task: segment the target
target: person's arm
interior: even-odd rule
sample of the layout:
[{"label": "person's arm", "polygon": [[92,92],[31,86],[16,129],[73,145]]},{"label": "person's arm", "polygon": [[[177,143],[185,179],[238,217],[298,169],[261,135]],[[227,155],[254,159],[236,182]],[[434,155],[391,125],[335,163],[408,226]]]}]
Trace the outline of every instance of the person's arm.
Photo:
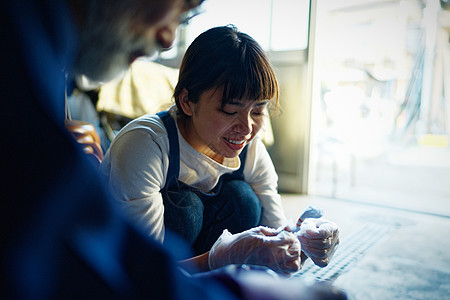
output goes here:
[{"label": "person's arm", "polygon": [[179,262],[180,267],[184,268],[182,269],[190,270],[194,269],[196,271],[201,272],[205,272],[210,270],[209,264],[208,261],[209,255],[209,251],[205,253],[191,258],[180,261]]},{"label": "person's arm", "polygon": [[142,228],[146,234],[154,238],[160,242],[164,241],[164,209],[162,197],[160,190],[165,181],[167,171],[165,167],[168,165],[168,158],[165,151],[165,145],[161,142],[155,141],[151,130],[139,129],[130,131],[121,134],[114,140],[107,153],[100,167],[101,172],[107,177],[110,186],[117,196],[118,204],[119,209],[123,212]]}]

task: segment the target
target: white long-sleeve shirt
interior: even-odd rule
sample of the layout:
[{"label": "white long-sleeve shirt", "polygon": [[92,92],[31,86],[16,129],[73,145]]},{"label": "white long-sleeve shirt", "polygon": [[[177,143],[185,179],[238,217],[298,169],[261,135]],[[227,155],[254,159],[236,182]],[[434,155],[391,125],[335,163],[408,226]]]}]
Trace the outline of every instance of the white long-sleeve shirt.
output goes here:
[{"label": "white long-sleeve shirt", "polygon": [[[100,171],[107,179],[109,184],[126,213],[133,219],[152,237],[162,242],[164,238],[164,208],[162,196],[160,192],[165,185],[169,163],[169,141],[166,129],[162,121],[157,115],[151,114],[141,117],[131,122],[122,129],[114,139],[101,164]],[[277,188],[278,177],[270,157],[261,139],[257,137],[248,144],[247,156],[243,172],[244,179],[252,188],[261,202],[263,209],[261,224],[275,228],[284,225],[286,220]],[[204,192],[209,192],[215,187],[221,175],[235,171],[241,166],[239,157],[225,159],[222,165],[194,149],[183,137],[177,129],[180,153],[180,172],[178,180]]]}]

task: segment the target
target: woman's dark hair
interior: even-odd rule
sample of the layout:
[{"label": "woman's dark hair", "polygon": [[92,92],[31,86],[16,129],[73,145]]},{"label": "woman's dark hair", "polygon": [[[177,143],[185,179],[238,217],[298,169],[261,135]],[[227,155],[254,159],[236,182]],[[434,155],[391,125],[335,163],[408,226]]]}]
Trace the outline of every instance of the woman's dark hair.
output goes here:
[{"label": "woman's dark hair", "polygon": [[261,100],[270,99],[273,108],[278,105],[279,89],[274,70],[265,52],[255,40],[247,34],[239,32],[235,26],[216,27],[208,30],[199,35],[188,48],[184,56],[181,64],[177,86],[174,91],[174,97],[179,113],[184,115],[179,103],[179,97],[183,89],[187,88],[189,100],[194,103],[198,102],[202,93],[214,87],[219,88],[223,87],[222,106],[236,99]]}]

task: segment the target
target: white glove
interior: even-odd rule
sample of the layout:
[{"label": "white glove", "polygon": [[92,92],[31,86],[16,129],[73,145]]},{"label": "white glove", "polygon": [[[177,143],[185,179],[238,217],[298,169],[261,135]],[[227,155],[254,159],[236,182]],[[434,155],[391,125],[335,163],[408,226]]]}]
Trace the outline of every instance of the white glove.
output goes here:
[{"label": "white glove", "polygon": [[300,229],[296,234],[301,244],[301,249],[308,257],[312,259],[314,263],[320,267],[324,267],[327,266],[338,247],[339,243],[339,230],[337,224],[322,218],[307,218],[302,222]]},{"label": "white glove", "polygon": [[298,219],[296,223],[295,223],[291,220],[287,221],[286,225],[282,226],[277,229],[282,230],[284,230],[295,233],[295,232],[299,231],[302,223],[305,219],[310,218],[319,218],[323,216],[323,210],[314,206],[308,205]]},{"label": "white glove", "polygon": [[209,253],[209,265],[212,270],[230,264],[241,264],[258,265],[268,267],[279,273],[290,274],[298,271],[301,266],[301,248],[299,240],[292,233],[262,226],[259,226],[237,234],[231,234],[228,230],[224,230],[222,234],[212,247]]},{"label": "white glove", "polygon": [[305,209],[301,216],[299,218],[296,224],[295,230],[293,231],[297,231],[300,230],[301,225],[305,219],[310,218],[319,218],[323,216],[323,210],[314,206],[308,205]]}]

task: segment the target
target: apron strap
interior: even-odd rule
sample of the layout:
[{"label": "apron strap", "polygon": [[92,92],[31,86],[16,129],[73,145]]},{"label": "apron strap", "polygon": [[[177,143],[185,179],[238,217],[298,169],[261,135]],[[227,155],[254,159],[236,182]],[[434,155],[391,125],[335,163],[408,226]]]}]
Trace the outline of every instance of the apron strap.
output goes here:
[{"label": "apron strap", "polygon": [[163,190],[167,190],[169,187],[177,184],[179,172],[179,151],[178,136],[176,127],[175,123],[173,119],[167,111],[163,111],[156,114],[160,117],[164,124],[168,133],[169,143],[169,164],[166,183]]}]

